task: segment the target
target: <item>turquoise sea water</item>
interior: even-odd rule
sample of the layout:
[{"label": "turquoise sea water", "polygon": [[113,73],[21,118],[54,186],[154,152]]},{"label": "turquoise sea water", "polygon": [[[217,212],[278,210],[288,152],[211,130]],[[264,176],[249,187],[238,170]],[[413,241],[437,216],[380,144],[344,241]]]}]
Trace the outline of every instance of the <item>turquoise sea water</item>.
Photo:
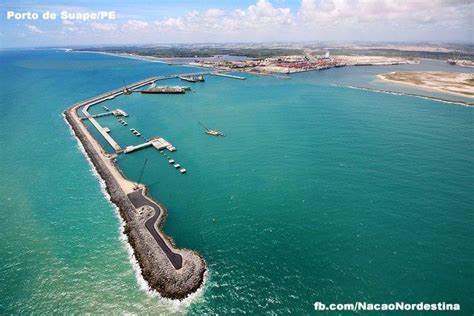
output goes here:
[{"label": "turquoise sea water", "polygon": [[[0,243],[0,313],[169,313],[210,314],[313,313],[313,302],[449,302],[461,304],[463,316],[474,312],[474,246],[473,219],[474,173],[473,108],[421,99],[338,87],[332,84],[353,85],[410,92],[415,90],[375,81],[375,74],[398,70],[453,70],[442,63],[426,61],[419,65],[345,68],[296,75],[290,80],[251,76],[243,81],[208,76],[206,83],[192,85],[194,92],[177,96],[135,94],[117,98],[104,105],[121,108],[130,114],[126,128],[110,117],[98,119],[123,147],[140,141],[127,130],[134,126],[146,137],[161,135],[179,149],[171,156],[189,171],[181,176],[157,151],[150,149],[119,157],[119,165],[129,178],[137,180],[144,160],[149,159],[142,181],[148,185],[153,196],[166,205],[170,213],[164,230],[181,246],[197,250],[204,256],[211,270],[203,292],[189,304],[165,303],[139,286],[120,232],[120,223],[115,210],[104,197],[98,182],[60,113],[71,104],[128,83],[153,75],[188,72],[194,69],[102,55],[53,51],[0,51],[0,142],[1,154]],[[225,131],[226,138],[207,137],[197,122]],[[98,105],[91,112],[103,110]],[[172,79],[165,84],[179,83]]]}]

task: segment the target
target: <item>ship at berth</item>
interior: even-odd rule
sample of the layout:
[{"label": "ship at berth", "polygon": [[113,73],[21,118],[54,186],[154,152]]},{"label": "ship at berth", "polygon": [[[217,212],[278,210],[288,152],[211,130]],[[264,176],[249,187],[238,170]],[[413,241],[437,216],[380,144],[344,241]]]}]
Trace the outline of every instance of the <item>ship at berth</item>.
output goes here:
[{"label": "ship at berth", "polygon": [[204,76],[200,75],[196,76],[179,76],[179,80],[180,79],[184,81],[196,83],[194,82],[203,82],[205,81]]},{"label": "ship at berth", "polygon": [[152,86],[149,88],[141,91],[141,93],[150,94],[184,94],[186,90],[185,87],[177,86]]}]

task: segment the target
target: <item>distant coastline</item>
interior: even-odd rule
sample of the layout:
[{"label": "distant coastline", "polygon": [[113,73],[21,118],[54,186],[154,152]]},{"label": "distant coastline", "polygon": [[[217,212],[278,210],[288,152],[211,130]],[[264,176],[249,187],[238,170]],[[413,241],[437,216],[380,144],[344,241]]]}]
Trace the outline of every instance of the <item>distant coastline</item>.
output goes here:
[{"label": "distant coastline", "polygon": [[131,53],[115,53],[98,51],[88,50],[76,50],[72,49],[68,48],[70,49],[64,49],[64,51],[74,53],[92,53],[105,55],[132,59],[145,61],[165,64],[168,63],[160,58],[159,58],[151,56],[143,56]]}]

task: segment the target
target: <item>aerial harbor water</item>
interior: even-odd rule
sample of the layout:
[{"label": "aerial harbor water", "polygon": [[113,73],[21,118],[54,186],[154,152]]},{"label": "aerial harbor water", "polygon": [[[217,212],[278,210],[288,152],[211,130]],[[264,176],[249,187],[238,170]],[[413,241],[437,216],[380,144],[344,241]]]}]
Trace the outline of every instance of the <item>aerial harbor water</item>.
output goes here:
[{"label": "aerial harbor water", "polygon": [[[338,302],[362,301],[455,302],[465,306],[461,314],[472,315],[474,264],[473,237],[474,172],[473,107],[460,105],[473,99],[416,89],[378,80],[376,75],[393,71],[420,70],[445,70],[448,64],[424,59],[420,64],[371,67],[349,67],[291,75],[289,80],[244,74],[246,81],[208,75],[205,82],[192,83],[192,91],[177,95],[156,95],[136,93],[120,96],[101,105],[127,112],[126,127],[111,116],[97,118],[122,148],[144,142],[129,131],[133,127],[146,137],[160,136],[178,148],[165,156],[152,148],[118,156],[117,163],[126,177],[137,182],[147,161],[141,180],[148,188],[151,196],[166,206],[169,214],[163,231],[180,247],[195,250],[205,258],[208,270],[205,286],[183,302],[158,298],[144,283],[124,236],[116,207],[107,200],[104,188],[61,114],[67,106],[124,85],[154,76],[189,73],[200,69],[98,54],[66,52],[59,50],[6,50],[0,52],[1,105],[1,192],[0,299],[1,314],[18,313],[222,313],[312,313],[314,300]],[[224,131],[225,137],[209,137],[198,122]],[[114,151],[92,127],[91,132],[109,153]],[[168,162],[168,157],[188,169],[182,175]],[[184,84],[178,78],[165,81],[167,85]],[[100,106],[90,108],[91,115],[104,112]],[[427,97],[461,102],[435,101]]]}]

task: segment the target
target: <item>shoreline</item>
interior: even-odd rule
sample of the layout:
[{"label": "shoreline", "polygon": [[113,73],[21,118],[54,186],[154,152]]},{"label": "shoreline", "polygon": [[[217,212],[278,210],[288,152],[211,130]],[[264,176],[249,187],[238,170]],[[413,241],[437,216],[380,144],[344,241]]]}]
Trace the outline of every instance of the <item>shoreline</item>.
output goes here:
[{"label": "shoreline", "polygon": [[156,57],[148,56],[143,56],[135,54],[129,53],[113,53],[97,51],[86,51],[70,49],[65,49],[64,48],[65,52],[72,53],[92,53],[110,56],[125,58],[144,61],[152,62],[157,63],[168,64],[167,62],[160,59]]},{"label": "shoreline", "polygon": [[441,88],[434,87],[430,87],[423,85],[415,84],[410,82],[395,80],[390,79],[386,78],[385,74],[380,74],[376,76],[379,79],[383,82],[389,82],[399,84],[407,85],[413,87],[415,87],[419,89],[434,92],[444,93],[452,95],[459,96],[467,98],[474,99],[474,96],[472,96],[461,93],[445,90]]},{"label": "shoreline", "polygon": [[[182,301],[203,287],[207,267],[203,258],[196,252],[190,250],[177,248],[171,238],[163,234],[162,230],[167,214],[166,208],[147,194],[145,185],[136,184],[126,178],[115,164],[112,157],[104,151],[102,147],[82,122],[76,112],[84,103],[78,103],[63,111],[64,117],[75,137],[81,145],[88,159],[104,184],[104,191],[108,194],[110,202],[115,205],[124,224],[123,232],[127,239],[127,243],[133,251],[133,255],[139,266],[141,275],[151,289],[157,292],[163,298]],[[159,212],[153,225],[157,233],[165,244],[174,254],[182,259],[182,265],[176,267],[172,265],[163,249],[159,246],[151,234],[145,227],[145,223]],[[128,197],[132,193],[140,193],[155,206],[147,209],[135,207]]]}]

